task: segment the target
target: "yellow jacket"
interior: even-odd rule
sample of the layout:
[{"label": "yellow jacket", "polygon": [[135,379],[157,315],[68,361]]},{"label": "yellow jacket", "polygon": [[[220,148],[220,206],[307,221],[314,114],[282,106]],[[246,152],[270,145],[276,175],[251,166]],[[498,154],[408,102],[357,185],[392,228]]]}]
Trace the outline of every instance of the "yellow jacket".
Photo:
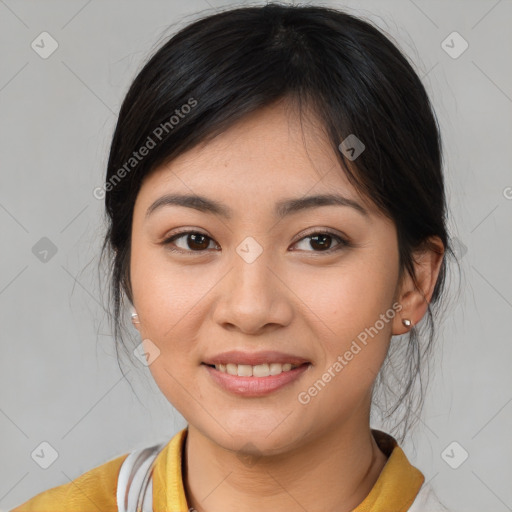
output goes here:
[{"label": "yellow jacket", "polygon": [[[129,454],[125,454],[90,470],[71,482],[40,493],[14,509],[10,512],[118,512],[116,499],[117,481],[121,465]],[[403,451],[392,436],[379,430],[371,429],[380,449],[388,456],[388,460],[367,497],[352,512],[401,512],[419,510],[418,502],[434,507],[438,502],[424,501],[424,495],[420,501],[419,492],[421,487],[423,493],[424,476],[418,469],[411,465]],[[187,432],[186,428],[176,434],[158,454],[153,471],[153,512],[188,512],[181,471],[183,447]],[[429,508],[428,512],[442,508]]]}]

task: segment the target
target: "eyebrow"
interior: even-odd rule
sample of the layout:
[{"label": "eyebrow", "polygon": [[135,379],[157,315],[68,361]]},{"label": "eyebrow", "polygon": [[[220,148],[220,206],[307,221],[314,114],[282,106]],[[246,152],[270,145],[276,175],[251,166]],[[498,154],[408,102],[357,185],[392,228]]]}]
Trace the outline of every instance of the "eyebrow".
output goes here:
[{"label": "eyebrow", "polygon": [[[276,203],[274,212],[277,217],[280,218],[305,210],[317,207],[326,206],[342,206],[352,208],[365,217],[369,217],[368,211],[356,201],[336,194],[324,194],[283,200]],[[153,202],[146,211],[146,219],[155,211],[165,206],[180,206],[194,209],[206,213],[218,215],[227,219],[231,219],[233,215],[233,211],[228,207],[212,199],[202,196],[196,195],[166,194]]]}]

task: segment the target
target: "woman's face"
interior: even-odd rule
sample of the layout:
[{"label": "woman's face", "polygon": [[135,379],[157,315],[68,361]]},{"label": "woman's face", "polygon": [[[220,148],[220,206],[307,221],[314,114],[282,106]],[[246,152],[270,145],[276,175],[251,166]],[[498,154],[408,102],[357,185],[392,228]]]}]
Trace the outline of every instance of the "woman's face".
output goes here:
[{"label": "woman's face", "polygon": [[[400,327],[400,315],[397,310],[398,252],[395,225],[366,204],[346,179],[331,148],[313,125],[304,123],[304,142],[299,121],[280,104],[254,113],[206,145],[191,150],[148,176],[143,182],[134,207],[130,271],[135,309],[139,316],[139,330],[150,359],[150,370],[159,388],[185,419],[213,442],[235,451],[250,443],[262,453],[282,453],[344,424],[349,429],[368,428],[371,388],[387,352],[390,336]],[[350,205],[303,202],[309,197],[324,195],[340,196],[358,204],[365,212]],[[166,195],[196,197],[185,206],[161,200]],[[208,207],[210,203],[218,204],[219,212]],[[165,242],[180,231],[180,236]]]}]

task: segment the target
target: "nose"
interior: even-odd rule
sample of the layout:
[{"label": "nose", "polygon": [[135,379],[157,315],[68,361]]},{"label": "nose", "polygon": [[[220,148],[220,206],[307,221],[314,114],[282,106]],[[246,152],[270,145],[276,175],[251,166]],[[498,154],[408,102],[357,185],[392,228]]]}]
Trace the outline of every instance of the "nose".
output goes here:
[{"label": "nose", "polygon": [[222,285],[216,288],[217,298],[213,317],[216,323],[226,329],[237,330],[246,334],[256,334],[286,326],[291,322],[293,315],[293,292],[289,289],[279,271],[266,255],[264,251],[256,260],[249,263],[237,254],[234,255],[231,269],[222,281]]}]

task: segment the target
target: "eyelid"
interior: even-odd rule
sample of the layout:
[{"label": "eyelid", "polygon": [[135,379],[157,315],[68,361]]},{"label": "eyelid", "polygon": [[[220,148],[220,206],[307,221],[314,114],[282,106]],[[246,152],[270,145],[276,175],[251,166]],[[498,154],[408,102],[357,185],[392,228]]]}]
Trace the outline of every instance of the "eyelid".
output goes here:
[{"label": "eyelid", "polygon": [[328,234],[341,239],[348,243],[349,240],[347,236],[340,232],[336,230],[330,228],[322,227],[316,228],[309,228],[305,231],[301,232],[298,236],[297,240],[292,243],[294,244],[300,241],[305,238],[314,234]]},{"label": "eyelid", "polygon": [[191,226],[189,227],[178,228],[176,231],[172,231],[170,234],[166,233],[162,238],[162,243],[164,243],[170,239],[176,237],[181,234],[186,234],[195,233],[204,235],[209,237],[209,235],[205,232],[200,229]]}]

